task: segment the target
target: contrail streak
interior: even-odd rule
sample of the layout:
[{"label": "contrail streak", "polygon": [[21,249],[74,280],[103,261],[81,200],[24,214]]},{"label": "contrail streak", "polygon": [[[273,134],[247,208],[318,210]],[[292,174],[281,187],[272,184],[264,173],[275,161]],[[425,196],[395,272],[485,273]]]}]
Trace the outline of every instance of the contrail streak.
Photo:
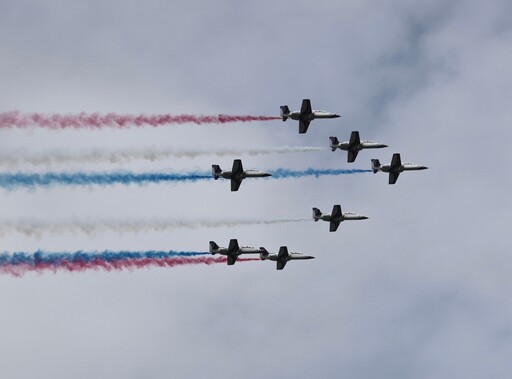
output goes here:
[{"label": "contrail streak", "polygon": [[247,155],[252,156],[262,155],[295,153],[325,151],[327,148],[307,146],[302,147],[298,146],[283,146],[281,147],[275,147],[239,149],[228,148],[221,150],[166,149],[157,150],[153,148],[141,149],[135,149],[115,151],[94,150],[81,152],[49,152],[36,155],[17,155],[17,153],[12,153],[8,154],[4,153],[0,155],[0,166],[7,167],[15,167],[20,165],[47,166],[54,164],[85,163],[127,163],[135,161],[149,161],[153,162],[163,160],[170,158],[195,158],[205,156],[215,156],[219,157]]},{"label": "contrail streak", "polygon": [[[19,187],[26,187],[30,188],[39,187],[46,187],[59,184],[62,185],[106,185],[125,184],[123,185],[135,184],[144,185],[142,184],[169,182],[193,182],[201,180],[209,180],[214,178],[207,173],[196,172],[179,174],[175,173],[135,173],[125,172],[103,173],[51,173],[27,173],[0,174],[0,187],[7,189],[13,189]],[[347,175],[370,172],[373,170],[349,169],[314,169],[310,168],[305,170],[290,170],[281,168],[271,171],[272,176],[268,179],[297,178],[311,176],[317,177],[329,175],[327,176]]]},{"label": "contrail streak", "polygon": [[310,221],[310,218],[286,218],[288,219],[233,220],[229,221],[217,220],[167,220],[135,221],[131,222],[111,220],[104,220],[80,222],[80,221],[64,221],[51,222],[27,220],[22,220],[14,222],[0,222],[0,236],[16,233],[24,235],[27,237],[39,238],[45,234],[59,235],[63,233],[81,233],[90,235],[107,232],[111,232],[119,234],[130,233],[134,234],[152,232],[169,232],[176,229],[191,229],[246,226],[259,225],[271,225],[285,223],[296,223]]},{"label": "contrail streak", "polygon": [[[205,257],[210,253],[204,252],[147,251],[119,251],[87,252],[79,251],[71,253],[62,253],[38,251],[34,253],[18,252],[12,254],[4,253],[0,254],[0,274],[7,274],[19,277],[30,271],[41,273],[49,271],[55,273],[59,271],[78,272],[89,270],[101,270],[105,271],[138,269],[148,267],[172,267],[180,265],[189,265],[226,263],[226,257]],[[238,258],[238,262],[260,260],[257,258]]]},{"label": "contrail streak", "polygon": [[221,114],[217,115],[192,115],[188,114],[176,115],[165,114],[149,115],[139,114],[141,115],[117,114],[113,113],[103,114],[96,113],[62,114],[22,113],[18,111],[4,112],[0,114],[0,128],[25,128],[34,126],[52,129],[80,129],[84,128],[93,129],[98,129],[106,127],[123,128],[148,126],[157,127],[169,125],[191,123],[199,125],[204,124],[219,124],[239,122],[266,121],[280,119],[282,117],[272,116],[228,115]]}]

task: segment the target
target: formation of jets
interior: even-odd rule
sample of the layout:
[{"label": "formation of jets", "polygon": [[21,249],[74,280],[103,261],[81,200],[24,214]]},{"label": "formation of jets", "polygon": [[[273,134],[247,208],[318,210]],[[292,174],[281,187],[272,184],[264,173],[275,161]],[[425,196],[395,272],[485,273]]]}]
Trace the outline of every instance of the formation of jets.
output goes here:
[{"label": "formation of jets", "polygon": [[238,257],[243,254],[259,254],[261,260],[265,260],[276,261],[277,265],[276,269],[281,270],[285,267],[286,263],[291,260],[301,260],[314,259],[314,257],[300,253],[289,253],[287,246],[281,246],[279,252],[276,254],[271,254],[263,247],[258,248],[250,247],[240,247],[237,239],[231,239],[227,248],[225,247],[219,247],[214,241],[210,241],[210,246],[209,251],[212,255],[219,254],[227,256],[227,265],[234,265]]},{"label": "formation of jets", "polygon": [[[218,246],[214,241],[210,241],[210,253],[226,255],[228,265],[234,265],[238,257],[243,254],[259,254],[261,260],[275,261],[277,270],[282,270],[289,260],[309,260],[315,257],[299,253],[289,253],[287,246],[281,246],[277,254],[270,254],[264,247],[257,248],[251,247],[239,247],[237,239],[231,239],[227,248]],[[287,105],[281,106],[281,117],[283,121],[290,119],[299,121],[299,134],[306,133],[312,120],[326,118],[337,118],[341,115],[321,110],[312,110],[310,99],[303,99],[300,111],[291,111]],[[349,141],[340,142],[337,137],[330,136],[330,147],[333,152],[339,149],[347,152],[347,163],[354,163],[359,152],[365,149],[377,149],[389,147],[384,144],[368,140],[361,140],[358,131],[352,131]],[[231,191],[238,191],[243,179],[253,177],[267,177],[272,175],[264,171],[250,170],[244,170],[240,159],[234,159],[232,171],[223,171],[219,165],[212,165],[212,175],[216,181],[220,177],[231,180]],[[389,174],[389,184],[395,184],[399,176],[403,171],[424,170],[429,167],[421,165],[401,162],[400,153],[394,153],[390,164],[381,165],[379,159],[371,159],[371,167],[374,174],[380,171]],[[331,213],[323,213],[317,208],[313,208],[313,220],[316,222],[320,220],[329,222],[329,232],[336,232],[341,222],[348,220],[364,220],[368,217],[349,212],[343,213],[340,204],[334,205]]]}]

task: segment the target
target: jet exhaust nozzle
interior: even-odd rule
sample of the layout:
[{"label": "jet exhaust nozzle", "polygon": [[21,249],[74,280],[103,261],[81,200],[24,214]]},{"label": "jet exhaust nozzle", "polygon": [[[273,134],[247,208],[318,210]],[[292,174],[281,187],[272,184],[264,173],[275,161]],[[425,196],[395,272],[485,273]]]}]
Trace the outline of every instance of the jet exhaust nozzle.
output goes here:
[{"label": "jet exhaust nozzle", "polygon": [[213,256],[218,251],[219,247],[214,241],[210,241],[209,244],[209,251]]},{"label": "jet exhaust nozzle", "polygon": [[317,208],[313,208],[312,212],[314,221],[316,222],[321,218],[322,214],[322,212]]},{"label": "jet exhaust nozzle", "polygon": [[380,161],[377,159],[372,159],[371,161],[372,169],[374,174],[378,172],[381,166]]},{"label": "jet exhaust nozzle", "polygon": [[290,113],[289,107],[286,105],[280,107],[280,112],[283,122],[286,121]]},{"label": "jet exhaust nozzle", "polygon": [[215,180],[217,180],[220,176],[222,172],[222,171],[219,165],[212,165],[212,174]]},{"label": "jet exhaust nozzle", "polygon": [[266,260],[268,258],[269,254],[269,253],[264,247],[260,247],[260,259],[262,260]]},{"label": "jet exhaust nozzle", "polygon": [[331,142],[330,146],[333,152],[334,152],[339,144],[339,141],[337,137],[329,137],[331,141]]}]

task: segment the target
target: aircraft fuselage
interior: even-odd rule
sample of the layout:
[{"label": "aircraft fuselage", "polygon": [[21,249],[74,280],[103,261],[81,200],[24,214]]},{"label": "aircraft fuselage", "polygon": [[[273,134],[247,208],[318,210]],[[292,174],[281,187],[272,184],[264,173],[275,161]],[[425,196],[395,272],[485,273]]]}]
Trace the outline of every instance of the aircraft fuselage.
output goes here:
[{"label": "aircraft fuselage", "polygon": [[[251,177],[266,177],[271,176],[271,174],[266,172],[254,170],[245,170],[240,174],[238,175],[234,175],[239,179],[243,179]],[[234,176],[232,171],[223,171],[217,175],[225,179],[230,179]]]},{"label": "aircraft fuselage", "polygon": [[[300,253],[288,253],[288,256],[283,259],[287,261],[294,260],[303,260],[314,259],[314,257]],[[268,259],[266,260],[277,261],[281,260],[278,256],[278,254],[270,254],[264,258],[263,259],[263,260]]]},{"label": "aircraft fuselage", "polygon": [[380,166],[379,170],[386,173],[390,173],[391,172],[396,173],[400,173],[404,171],[408,171],[423,170],[427,169],[428,167],[421,165],[413,164],[409,163],[405,163],[396,168],[394,168],[389,164],[387,164]]},{"label": "aircraft fuselage", "polygon": [[388,146],[387,145],[372,141],[366,140],[368,141],[363,141],[359,144],[354,146],[351,146],[349,141],[345,141],[340,143],[336,146],[333,146],[341,150],[346,151],[352,150],[353,151],[360,151],[364,149],[380,148],[384,148]]},{"label": "aircraft fuselage", "polygon": [[341,222],[347,220],[363,220],[368,219],[368,217],[349,212],[345,212],[347,213],[343,213],[340,217],[337,217],[333,218],[331,214],[322,214],[319,218],[320,220],[325,221],[337,221]]},{"label": "aircraft fuselage", "polygon": [[338,118],[341,116],[340,115],[333,113],[321,110],[313,110],[311,114],[309,114],[301,115],[301,111],[294,111],[283,115],[283,119],[290,118],[294,120],[313,121],[311,120],[318,119],[323,119]]}]

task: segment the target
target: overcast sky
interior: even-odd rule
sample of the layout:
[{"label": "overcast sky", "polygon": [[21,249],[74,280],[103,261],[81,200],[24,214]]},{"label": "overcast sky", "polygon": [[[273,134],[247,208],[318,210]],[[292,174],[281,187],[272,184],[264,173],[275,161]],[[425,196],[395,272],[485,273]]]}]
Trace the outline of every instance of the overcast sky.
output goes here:
[{"label": "overcast sky", "polygon": [[[280,272],[271,261],[225,265],[146,269],[130,272],[105,272],[28,274],[21,278],[0,276],[0,365],[5,378],[234,378],[483,378],[510,378],[512,349],[512,260],[509,245],[512,182],[508,152],[512,133],[512,6],[510,1],[297,1],[81,1],[4,1],[0,1],[0,111],[165,113],[277,115],[281,104],[297,110],[303,97],[311,98],[313,107],[342,114],[341,119],[313,121],[306,135],[300,135],[295,121],[91,131],[1,130],[0,143],[3,153],[18,155],[46,152],[191,147],[202,150],[238,147],[325,146],[325,152],[242,157],[247,168],[370,168],[370,157],[389,162],[394,151],[402,153],[402,160],[430,166],[428,171],[404,173],[393,187],[383,173],[282,180],[245,180],[238,193],[231,193],[227,181],[209,181],[195,184],[0,190],[0,223],[25,219],[43,222],[97,220],[208,220],[310,218],[312,206],[329,212],[333,205],[371,217],[368,221],[344,222],[336,233],[328,233],[328,223],[310,221],[290,224],[186,229],[162,232],[116,234],[112,232],[47,234],[32,238],[19,234],[1,235],[1,251],[137,249],[207,250],[209,239],[225,246],[231,238],[276,252],[281,245],[316,256],[316,260],[291,262]],[[57,171],[157,171],[208,170],[214,162],[228,168],[235,157],[204,157],[193,159],[170,159],[152,163],[64,165],[48,167]],[[345,154],[328,150],[329,135],[348,140],[351,130],[359,130],[362,138],[389,144],[389,149],[361,152],[354,164],[347,164]],[[23,171],[45,171],[27,165]]]}]

